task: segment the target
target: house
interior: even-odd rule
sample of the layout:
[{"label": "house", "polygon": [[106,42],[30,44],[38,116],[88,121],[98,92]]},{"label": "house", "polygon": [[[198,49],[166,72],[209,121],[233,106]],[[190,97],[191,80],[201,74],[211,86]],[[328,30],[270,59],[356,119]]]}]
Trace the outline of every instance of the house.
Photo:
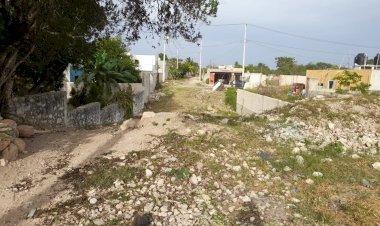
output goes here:
[{"label": "house", "polygon": [[135,55],[134,58],[135,59],[137,60],[139,64],[139,68],[138,69],[142,72],[149,72],[154,73],[157,71],[156,68],[156,56],[152,55]]},{"label": "house", "polygon": [[207,73],[209,77],[209,83],[210,85],[214,85],[221,79],[223,79],[224,84],[229,84],[233,81],[241,81],[243,70],[242,68],[224,67],[220,67],[217,69],[208,69]]},{"label": "house", "polygon": [[[338,88],[337,83],[333,78],[345,71],[343,70],[309,70],[306,72],[307,84],[307,90],[311,91],[334,92]],[[351,72],[355,72],[362,76],[361,81],[364,83],[371,85],[369,89],[371,91],[380,91],[380,70],[376,70],[368,69],[361,70],[353,69],[354,70],[347,70]]]},{"label": "house", "polygon": [[67,97],[70,98],[71,96],[71,90],[73,89],[75,81],[84,73],[84,70],[80,68],[78,69],[74,68],[72,64],[69,64],[64,72],[63,72],[65,76],[64,79],[64,84],[62,90],[67,92]]}]

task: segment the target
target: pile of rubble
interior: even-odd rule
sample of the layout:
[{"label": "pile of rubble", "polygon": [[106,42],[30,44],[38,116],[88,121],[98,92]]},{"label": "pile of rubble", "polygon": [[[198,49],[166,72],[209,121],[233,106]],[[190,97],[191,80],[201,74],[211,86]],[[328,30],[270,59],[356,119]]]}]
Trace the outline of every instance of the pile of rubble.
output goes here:
[{"label": "pile of rubble", "polygon": [[297,142],[302,142],[309,140],[324,146],[330,143],[340,142],[346,150],[351,150],[356,153],[361,154],[376,154],[380,148],[380,98],[369,102],[356,101],[337,99],[329,100],[326,105],[318,106],[318,104],[324,104],[316,102],[309,105],[315,105],[316,112],[309,117],[303,117],[308,114],[308,109],[301,104],[296,104],[290,108],[289,115],[286,119],[285,123],[283,123],[284,118],[276,113],[266,115],[270,122],[270,127],[260,131],[270,140],[293,140]]},{"label": "pile of rubble", "polygon": [[18,125],[15,121],[8,119],[2,120],[0,117],[0,162],[1,166],[5,166],[9,161],[15,161],[18,157],[20,153],[26,153],[26,145],[25,141],[20,138],[31,138],[34,134],[34,128],[30,126],[24,125]]}]

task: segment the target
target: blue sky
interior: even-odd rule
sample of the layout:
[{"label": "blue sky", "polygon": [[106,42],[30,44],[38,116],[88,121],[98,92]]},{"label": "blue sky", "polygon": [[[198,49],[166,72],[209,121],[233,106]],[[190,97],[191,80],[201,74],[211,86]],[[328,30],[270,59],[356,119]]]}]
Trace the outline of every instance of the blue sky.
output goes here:
[{"label": "blue sky", "polygon": [[[367,53],[369,58],[373,58],[380,50],[380,31],[379,27],[380,19],[380,0],[363,0],[359,1],[353,0],[221,0],[217,17],[212,19],[212,25],[239,24],[232,26],[202,26],[203,44],[202,65],[214,64],[215,65],[232,64],[236,61],[242,63],[243,51],[244,23],[251,24],[274,30],[297,35],[293,36],[267,30],[253,26],[248,26],[246,64],[263,62],[273,68],[275,67],[275,56],[288,56],[295,57],[298,62],[304,64],[311,62],[327,62],[345,66],[351,66],[355,55],[362,52]],[[196,44],[188,43],[183,40],[170,40],[167,53],[171,57],[176,57],[178,48],[180,58],[192,57],[197,62],[199,59],[199,48]],[[163,51],[163,47],[151,48],[161,41],[158,37],[155,41],[143,39],[131,47],[132,54],[157,54]],[[333,43],[311,40],[307,37],[334,42]],[[334,43],[338,42],[342,45]]]}]

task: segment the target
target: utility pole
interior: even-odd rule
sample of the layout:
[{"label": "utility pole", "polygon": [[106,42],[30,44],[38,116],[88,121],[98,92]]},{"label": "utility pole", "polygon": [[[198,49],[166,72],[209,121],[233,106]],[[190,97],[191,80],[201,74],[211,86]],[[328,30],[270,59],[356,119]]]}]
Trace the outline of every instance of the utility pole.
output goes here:
[{"label": "utility pole", "polygon": [[203,45],[203,41],[201,38],[200,43],[200,50],[199,65],[199,78],[201,82],[202,80],[202,57]]},{"label": "utility pole", "polygon": [[163,63],[163,74],[162,79],[163,77],[163,83],[166,79],[166,76],[165,78],[166,74],[165,75],[166,71],[166,47],[167,41],[168,39],[166,35],[164,37],[164,48]]},{"label": "utility pole", "polygon": [[180,68],[179,67],[179,51],[177,47],[177,60],[176,69]]},{"label": "utility pole", "polygon": [[244,36],[244,40],[243,55],[243,64],[242,62],[243,69],[242,76],[244,76],[245,72],[246,51],[247,37],[247,24],[245,24]]}]

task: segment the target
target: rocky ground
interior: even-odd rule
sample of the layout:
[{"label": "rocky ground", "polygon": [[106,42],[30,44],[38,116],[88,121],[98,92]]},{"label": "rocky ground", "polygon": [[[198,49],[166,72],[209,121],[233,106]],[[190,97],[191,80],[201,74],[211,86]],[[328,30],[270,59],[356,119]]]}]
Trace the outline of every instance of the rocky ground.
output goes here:
[{"label": "rocky ground", "polygon": [[[95,153],[94,158],[75,165],[71,164],[58,171],[56,182],[60,185],[51,197],[28,211],[30,218],[13,224],[28,225],[262,225],[380,225],[380,97],[375,95],[365,96],[342,96],[325,99],[321,97],[299,101],[286,107],[261,115],[241,119],[223,104],[224,92],[212,93],[209,87],[200,85],[194,79],[165,84],[161,94],[154,97],[158,102],[148,107],[153,111],[173,111],[169,113],[145,113],[141,120],[132,120],[112,129],[114,135],[110,142]],[[39,184],[32,178],[15,184]],[[91,149],[84,147],[78,153]]]}]

